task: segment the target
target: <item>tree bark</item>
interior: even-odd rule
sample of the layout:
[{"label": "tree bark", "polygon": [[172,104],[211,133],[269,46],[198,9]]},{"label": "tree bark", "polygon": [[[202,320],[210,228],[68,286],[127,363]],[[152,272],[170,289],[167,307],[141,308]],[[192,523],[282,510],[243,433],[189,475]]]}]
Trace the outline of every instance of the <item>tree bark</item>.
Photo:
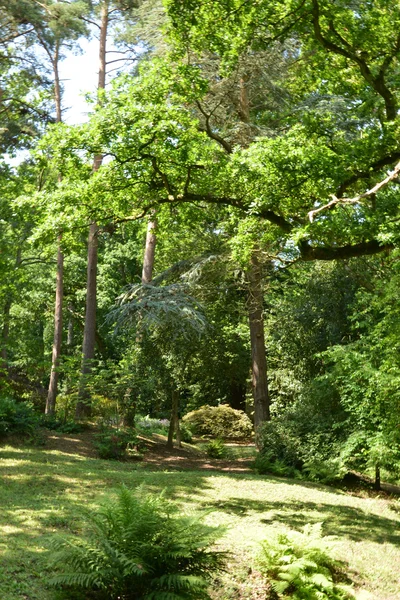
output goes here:
[{"label": "tree bark", "polygon": [[[90,395],[87,384],[93,364],[96,336],[97,281],[98,243],[98,233],[99,229],[97,224],[94,220],[89,227],[88,250],[87,284],[86,307],[84,333],[82,352],[82,359],[81,376],[76,413],[77,418],[89,417],[91,413]],[[98,92],[105,88],[106,66],[106,46],[109,18],[109,6],[107,1],[102,4],[101,13],[100,35],[99,46],[99,59]],[[102,155],[95,155],[93,165],[93,173],[99,170],[103,159]],[[98,103],[102,100],[99,98]]]},{"label": "tree bark", "polygon": [[8,344],[10,328],[10,312],[12,304],[12,300],[10,296],[6,301],[4,306],[3,313],[3,324],[1,338],[1,357],[0,372],[0,376],[6,376],[8,371]]},{"label": "tree bark", "polygon": [[90,398],[90,394],[87,387],[88,379],[92,371],[96,338],[96,317],[97,295],[97,271],[98,249],[98,227],[96,223],[92,222],[89,229],[88,252],[87,281],[86,307],[82,355],[81,378],[79,392],[79,397],[76,408],[76,417],[79,418],[89,417],[91,413]]},{"label": "tree bark", "polygon": [[[56,400],[58,388],[58,383],[59,373],[58,371],[61,351],[62,339],[62,330],[63,320],[62,316],[63,306],[64,268],[64,257],[61,246],[62,235],[60,234],[58,238],[57,263],[56,290],[54,318],[54,333],[52,355],[52,364],[48,391],[45,410],[45,414],[52,415],[55,413]],[[59,43],[57,42],[52,60],[54,79],[54,92],[56,111],[56,122],[60,123],[62,120],[62,105],[61,90],[58,66],[59,66]],[[61,181],[60,175],[58,180]]]},{"label": "tree bark", "polygon": [[173,437],[176,430],[177,433],[177,439],[179,447],[180,445],[179,420],[179,393],[174,387],[171,396],[172,400],[172,404],[170,422],[167,445],[167,449],[173,449]]},{"label": "tree bark", "polygon": [[263,308],[262,269],[259,259],[258,251],[254,250],[252,254],[250,264],[247,275],[248,279],[248,304],[251,346],[252,374],[252,388],[254,403],[254,426],[256,431],[264,421],[270,421],[270,402],[267,375],[267,363],[266,359]]},{"label": "tree bark", "polygon": [[144,255],[142,274],[142,284],[149,284],[152,282],[154,265],[155,258],[156,238],[157,219],[154,212],[148,223]]},{"label": "tree bark", "polygon": [[54,335],[52,355],[52,364],[47,398],[45,412],[46,415],[53,415],[55,411],[59,375],[58,369],[62,342],[62,325],[63,317],[62,313],[63,305],[63,283],[64,261],[64,256],[60,246],[61,236],[59,236],[59,243],[57,257],[56,297],[55,303],[54,326]]}]

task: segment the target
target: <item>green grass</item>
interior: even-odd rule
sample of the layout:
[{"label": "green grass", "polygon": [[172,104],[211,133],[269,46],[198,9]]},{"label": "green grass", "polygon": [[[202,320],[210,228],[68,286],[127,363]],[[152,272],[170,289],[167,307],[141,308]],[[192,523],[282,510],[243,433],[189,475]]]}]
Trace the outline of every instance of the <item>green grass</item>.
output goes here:
[{"label": "green grass", "polygon": [[0,447],[0,557],[0,600],[57,600],[61,595],[46,586],[46,578],[49,574],[44,555],[54,534],[80,534],[83,525],[80,508],[91,509],[114,494],[120,484],[132,488],[144,483],[149,490],[158,491],[165,488],[167,496],[180,503],[183,511],[204,510],[206,523],[227,525],[227,530],[220,544],[232,551],[232,564],[215,593],[217,599],[252,598],[250,589],[247,595],[237,596],[241,576],[245,577],[262,540],[279,530],[300,529],[304,524],[324,521],[323,529],[333,556],[348,563],[350,576],[362,593],[359,598],[374,600],[399,600],[400,530],[400,514],[397,503],[391,503],[383,498],[358,498],[321,485],[249,474],[233,474],[209,472],[146,471],[142,465],[83,458],[44,449]]}]

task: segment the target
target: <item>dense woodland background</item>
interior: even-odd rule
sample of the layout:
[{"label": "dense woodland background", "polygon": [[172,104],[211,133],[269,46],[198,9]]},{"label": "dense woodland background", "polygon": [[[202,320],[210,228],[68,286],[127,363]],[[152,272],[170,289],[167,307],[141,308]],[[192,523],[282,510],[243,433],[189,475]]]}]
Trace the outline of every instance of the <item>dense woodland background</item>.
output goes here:
[{"label": "dense woodland background", "polygon": [[[65,420],[115,416],[115,424],[134,425],[135,414],[176,420],[200,406],[225,404],[246,411],[253,421],[265,463],[320,473],[337,475],[352,468],[393,480],[399,477],[400,449],[399,170],[400,8],[396,1],[286,0],[266,1],[118,0],[55,2],[48,0],[0,1],[0,143],[2,152],[0,210],[0,418],[22,405]],[[59,62],[87,36],[99,42],[99,83],[87,123],[74,126],[63,124],[63,83],[59,76]]]}]

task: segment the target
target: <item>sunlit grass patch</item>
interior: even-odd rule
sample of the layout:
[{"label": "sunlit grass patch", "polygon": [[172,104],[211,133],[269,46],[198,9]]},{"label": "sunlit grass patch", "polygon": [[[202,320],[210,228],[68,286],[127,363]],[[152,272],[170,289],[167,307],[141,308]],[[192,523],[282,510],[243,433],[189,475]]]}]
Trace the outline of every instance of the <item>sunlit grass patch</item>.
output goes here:
[{"label": "sunlit grass patch", "polygon": [[232,566],[215,588],[215,598],[222,599],[239,598],[237,590],[252,563],[260,542],[277,531],[299,530],[307,523],[323,522],[323,532],[333,556],[349,564],[351,578],[376,600],[399,600],[400,528],[400,511],[384,498],[359,498],[322,485],[245,473],[235,474],[200,471],[148,471],[141,465],[78,457],[44,449],[0,448],[0,474],[2,483],[0,489],[0,600],[56,600],[59,593],[47,587],[46,578],[49,574],[44,557],[54,534],[79,535],[84,527],[83,510],[94,510],[105,500],[116,497],[118,488],[123,485],[131,489],[143,484],[147,490],[157,492],[165,488],[165,495],[180,504],[182,512],[205,511],[205,522],[210,525],[224,525],[228,528],[220,543],[223,548],[232,551]]}]

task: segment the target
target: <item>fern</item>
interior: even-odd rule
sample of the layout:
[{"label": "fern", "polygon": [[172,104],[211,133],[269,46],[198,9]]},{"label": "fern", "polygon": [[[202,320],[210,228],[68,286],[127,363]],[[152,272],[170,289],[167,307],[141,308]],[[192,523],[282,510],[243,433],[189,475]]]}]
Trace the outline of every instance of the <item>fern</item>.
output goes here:
[{"label": "fern", "polygon": [[97,598],[129,600],[183,600],[208,598],[207,587],[209,577],[216,571],[222,569],[226,554],[209,549],[220,531],[202,526],[197,519],[175,516],[176,508],[162,496],[144,495],[140,488],[136,495],[122,488],[115,504],[106,506],[93,515],[87,515],[88,524],[87,537],[71,539],[56,539],[53,543],[51,561],[59,571],[49,582],[56,586],[62,586],[72,589],[91,589]]},{"label": "fern", "polygon": [[260,570],[270,579],[272,588],[281,599],[290,597],[295,600],[346,600],[353,597],[342,587],[333,582],[333,574],[338,570],[339,564],[330,557],[322,546],[321,523],[313,525],[306,525],[303,533],[293,532],[289,534],[279,534],[276,540],[264,542],[259,559]]}]

